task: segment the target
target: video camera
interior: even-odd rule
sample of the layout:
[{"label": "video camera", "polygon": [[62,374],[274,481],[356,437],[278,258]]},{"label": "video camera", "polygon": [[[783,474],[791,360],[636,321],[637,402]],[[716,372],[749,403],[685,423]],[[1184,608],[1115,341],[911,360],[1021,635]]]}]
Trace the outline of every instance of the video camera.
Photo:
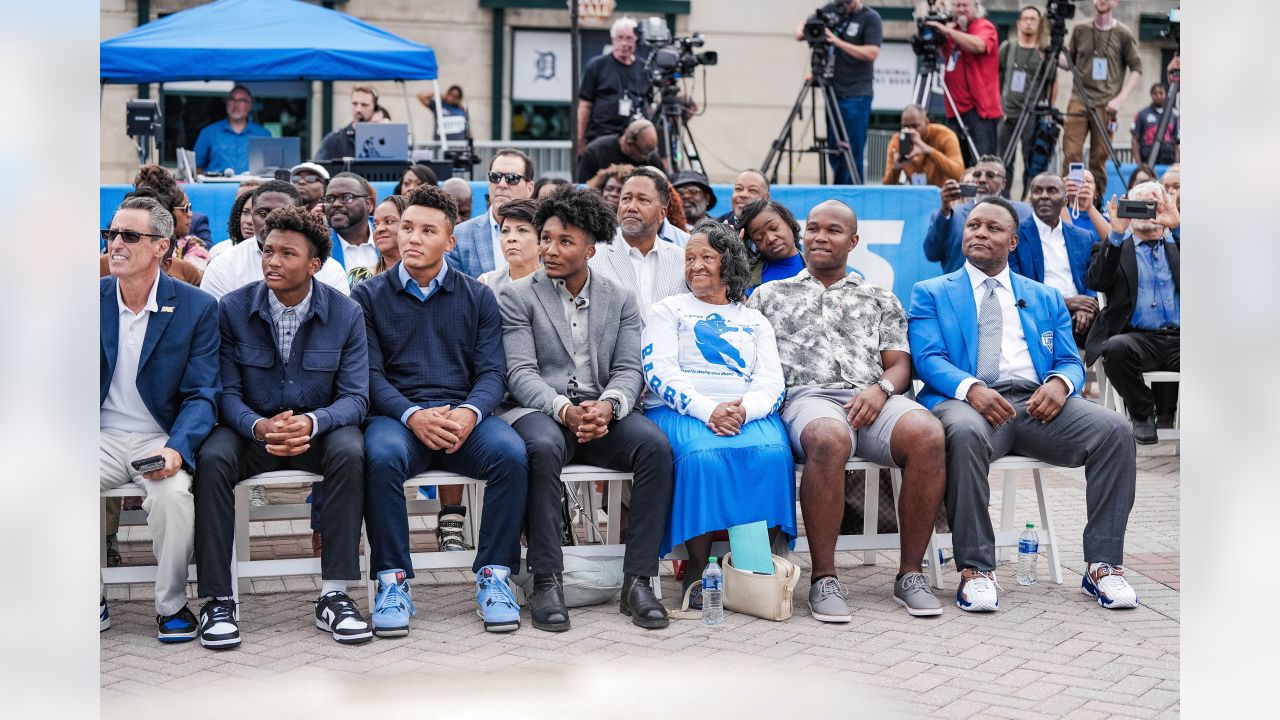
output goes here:
[{"label": "video camera", "polygon": [[1170,39],[1180,45],[1180,8],[1174,8],[1169,10],[1167,19],[1160,28],[1158,35],[1161,39]]},{"label": "video camera", "polygon": [[848,2],[831,2],[815,10],[814,14],[806,18],[803,28],[803,37],[811,48],[824,48],[830,44],[826,36],[827,29],[835,32],[848,16]]},{"label": "video camera", "polygon": [[641,23],[643,40],[651,49],[643,67],[655,83],[665,80],[672,80],[678,75],[689,75],[699,66],[712,66],[717,64],[718,58],[716,51],[695,52],[694,49],[704,46],[705,38],[700,32],[687,37],[673,37],[663,17],[649,17]]},{"label": "video camera", "polygon": [[928,25],[929,21],[945,24],[953,21],[954,17],[938,8],[938,0],[928,0],[927,8],[924,14],[915,16],[917,32],[910,40],[914,54],[921,58],[927,70],[935,69],[939,52],[943,43],[944,37],[939,31]]}]

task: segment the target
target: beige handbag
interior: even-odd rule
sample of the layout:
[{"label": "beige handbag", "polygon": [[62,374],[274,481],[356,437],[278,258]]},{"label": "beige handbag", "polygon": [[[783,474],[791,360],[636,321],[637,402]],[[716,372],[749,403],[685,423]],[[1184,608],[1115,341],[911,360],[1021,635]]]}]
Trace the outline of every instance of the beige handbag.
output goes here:
[{"label": "beige handbag", "polygon": [[798,566],[777,555],[772,556],[775,571],[773,575],[763,575],[737,569],[732,566],[732,552],[723,557],[722,567],[724,575],[724,605],[726,609],[773,621],[786,621],[793,613],[793,592],[799,582],[801,571]]}]

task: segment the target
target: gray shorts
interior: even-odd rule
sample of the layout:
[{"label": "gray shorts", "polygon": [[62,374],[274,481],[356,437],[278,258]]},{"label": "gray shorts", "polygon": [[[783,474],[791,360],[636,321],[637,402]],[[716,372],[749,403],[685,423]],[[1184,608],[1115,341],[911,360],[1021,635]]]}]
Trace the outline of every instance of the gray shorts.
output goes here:
[{"label": "gray shorts", "polygon": [[790,390],[781,412],[782,418],[787,427],[794,455],[798,462],[803,462],[805,457],[800,440],[804,428],[810,423],[821,418],[830,418],[842,424],[848,432],[852,443],[851,455],[891,468],[897,468],[892,456],[890,443],[893,428],[901,416],[913,410],[926,410],[920,404],[899,394],[888,399],[876,420],[869,426],[854,430],[848,421],[843,405],[856,395],[855,390],[814,387],[799,387]]}]

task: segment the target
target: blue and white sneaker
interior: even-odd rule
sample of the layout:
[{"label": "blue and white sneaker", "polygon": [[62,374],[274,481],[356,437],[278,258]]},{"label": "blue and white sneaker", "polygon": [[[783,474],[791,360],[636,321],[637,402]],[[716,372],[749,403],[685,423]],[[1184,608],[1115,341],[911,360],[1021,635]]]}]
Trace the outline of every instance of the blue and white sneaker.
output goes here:
[{"label": "blue and white sneaker", "polygon": [[973,576],[962,580],[957,592],[956,604],[963,610],[971,612],[992,612],[999,609],[999,598],[998,591],[1003,590],[996,580],[994,571],[989,572],[975,571]]},{"label": "blue and white sneaker", "polygon": [[507,583],[510,572],[509,567],[498,565],[488,565],[481,568],[476,577],[476,590],[477,615],[483,620],[485,630],[491,632],[510,632],[518,629],[520,625],[520,609]]},{"label": "blue and white sneaker", "polygon": [[1083,593],[1096,599],[1102,607],[1110,609],[1134,608],[1139,604],[1136,592],[1123,576],[1124,570],[1123,566],[1113,566],[1102,562],[1098,570],[1098,580],[1094,580],[1091,572],[1086,572],[1082,578],[1081,589]]},{"label": "blue and white sneaker", "polygon": [[406,636],[409,631],[409,618],[417,613],[411,598],[405,571],[398,569],[389,569],[378,573],[378,588],[372,613],[373,633],[380,637]]},{"label": "blue and white sneaker", "polygon": [[201,645],[207,648],[221,650],[239,647],[241,640],[238,624],[238,611],[235,599],[221,600],[211,598],[201,608],[199,615],[199,637]]},{"label": "blue and white sneaker", "polygon": [[197,618],[185,604],[178,612],[168,616],[157,616],[158,632],[158,640],[163,643],[174,643],[190,641],[196,639],[198,632]]},{"label": "blue and white sneaker", "polygon": [[100,632],[107,630],[110,626],[110,621],[108,607],[105,600],[105,596],[101,596],[100,603]]}]

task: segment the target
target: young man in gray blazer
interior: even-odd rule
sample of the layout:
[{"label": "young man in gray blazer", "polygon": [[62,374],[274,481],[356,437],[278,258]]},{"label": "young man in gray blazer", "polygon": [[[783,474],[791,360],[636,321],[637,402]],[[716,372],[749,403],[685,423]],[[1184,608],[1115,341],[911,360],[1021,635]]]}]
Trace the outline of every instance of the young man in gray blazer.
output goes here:
[{"label": "young man in gray blazer", "polygon": [[655,597],[649,579],[657,575],[659,548],[670,506],[673,483],[673,457],[663,431],[640,413],[633,413],[643,389],[640,342],[643,320],[635,295],[616,282],[588,268],[598,242],[611,243],[615,229],[614,215],[596,192],[566,185],[541,202],[536,219],[544,268],[503,288],[499,295],[508,365],[509,400],[502,415],[525,441],[529,466],[529,488],[526,523],[527,561],[534,578],[534,591],[528,598],[534,627],[558,633],[571,627],[562,589],[561,469],[572,460],[633,473],[634,479],[620,610],[642,628],[664,628],[670,623],[665,608]]}]

